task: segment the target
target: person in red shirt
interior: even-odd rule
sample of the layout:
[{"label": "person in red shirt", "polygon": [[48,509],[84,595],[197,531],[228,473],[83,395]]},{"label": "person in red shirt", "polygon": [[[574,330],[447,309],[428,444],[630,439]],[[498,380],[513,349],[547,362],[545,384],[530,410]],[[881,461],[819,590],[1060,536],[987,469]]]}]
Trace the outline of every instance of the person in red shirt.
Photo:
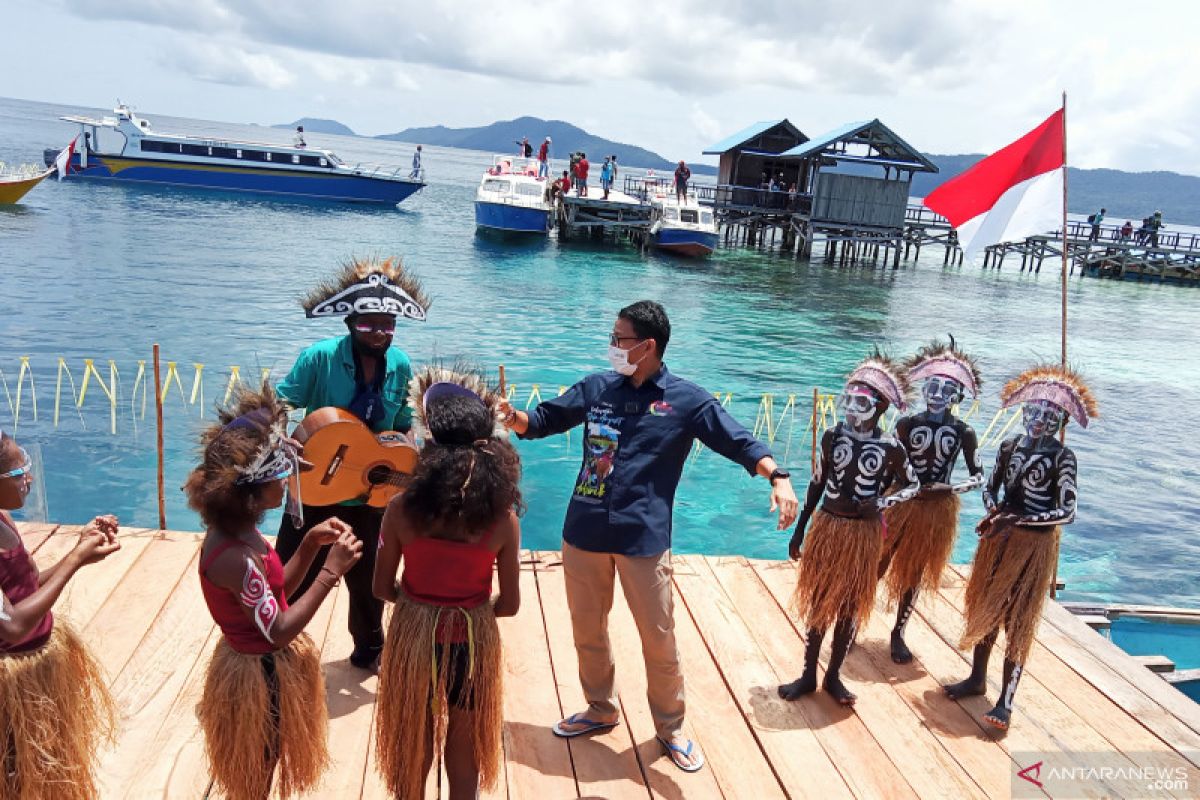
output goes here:
[{"label": "person in red shirt", "polygon": [[548,178],[548,171],[549,149],[552,140],[548,135],[540,146],[537,157],[538,161],[538,179]]},{"label": "person in red shirt", "polygon": [[575,183],[577,196],[588,197],[587,186],[589,163],[586,158],[586,154],[581,153],[579,161],[575,164]]}]

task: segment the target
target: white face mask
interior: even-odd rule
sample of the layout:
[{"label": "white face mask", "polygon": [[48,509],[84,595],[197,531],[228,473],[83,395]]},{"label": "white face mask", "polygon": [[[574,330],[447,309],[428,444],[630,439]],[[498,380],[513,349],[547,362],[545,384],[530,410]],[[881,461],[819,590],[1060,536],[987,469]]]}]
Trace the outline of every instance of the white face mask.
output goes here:
[{"label": "white face mask", "polygon": [[622,349],[614,345],[610,345],[608,349],[608,360],[612,369],[623,376],[630,376],[636,371],[637,365],[641,361],[631,363],[628,358],[628,351]]}]

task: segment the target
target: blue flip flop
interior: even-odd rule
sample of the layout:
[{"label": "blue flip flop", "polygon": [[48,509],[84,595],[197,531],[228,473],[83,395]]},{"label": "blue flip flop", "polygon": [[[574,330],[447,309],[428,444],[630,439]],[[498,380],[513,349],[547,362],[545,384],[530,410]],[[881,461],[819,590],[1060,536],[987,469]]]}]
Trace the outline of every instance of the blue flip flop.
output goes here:
[{"label": "blue flip flop", "polygon": [[[577,713],[554,724],[551,729],[555,735],[564,738],[570,738],[602,730],[614,728],[619,724],[619,720],[608,722],[597,721],[586,718],[583,713]],[[565,724],[574,725],[581,724],[587,726],[578,730],[568,731],[563,730],[561,726]]]},{"label": "blue flip flop", "polygon": [[693,741],[689,739],[685,748],[674,744],[660,737],[656,737],[658,741],[663,747],[670,758],[677,768],[685,772],[692,773],[699,771],[705,765],[705,760],[702,753],[697,753],[698,759],[695,764],[686,765],[676,758],[676,754],[687,757],[691,757],[695,748]]}]

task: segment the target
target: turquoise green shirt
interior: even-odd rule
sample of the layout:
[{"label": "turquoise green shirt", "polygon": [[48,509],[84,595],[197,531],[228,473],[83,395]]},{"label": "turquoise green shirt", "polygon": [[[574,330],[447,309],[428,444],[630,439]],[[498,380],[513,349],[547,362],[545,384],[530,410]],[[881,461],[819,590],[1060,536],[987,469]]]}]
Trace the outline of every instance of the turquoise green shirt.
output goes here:
[{"label": "turquoise green shirt", "polygon": [[[277,394],[294,408],[309,411],[330,406],[346,409],[356,393],[355,367],[350,336],[341,336],[316,342],[301,352],[290,372],[277,386]],[[382,387],[384,414],[382,420],[374,426],[376,432],[391,430],[407,432],[412,426],[412,410],[408,403],[408,386],[413,374],[409,357],[397,347],[389,347],[386,354],[386,372]]]}]

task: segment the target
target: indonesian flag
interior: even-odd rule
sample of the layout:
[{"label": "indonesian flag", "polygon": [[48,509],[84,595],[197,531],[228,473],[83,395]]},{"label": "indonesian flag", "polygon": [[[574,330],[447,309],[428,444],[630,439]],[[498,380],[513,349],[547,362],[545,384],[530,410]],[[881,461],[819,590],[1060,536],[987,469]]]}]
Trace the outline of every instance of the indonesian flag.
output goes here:
[{"label": "indonesian flag", "polygon": [[1064,143],[1064,110],[1060,109],[1035,129],[1011,144],[982,160],[965,172],[942,184],[924,199],[924,205],[946,218],[957,231],[960,245],[967,260],[986,247],[1004,241],[1015,241],[1053,230],[1060,224],[1064,200],[1063,168],[1065,164]]},{"label": "indonesian flag", "polygon": [[57,176],[60,181],[68,173],[71,160],[75,151],[76,144],[79,138],[77,135],[66,148],[62,149],[56,158],[55,163],[57,170]]}]

